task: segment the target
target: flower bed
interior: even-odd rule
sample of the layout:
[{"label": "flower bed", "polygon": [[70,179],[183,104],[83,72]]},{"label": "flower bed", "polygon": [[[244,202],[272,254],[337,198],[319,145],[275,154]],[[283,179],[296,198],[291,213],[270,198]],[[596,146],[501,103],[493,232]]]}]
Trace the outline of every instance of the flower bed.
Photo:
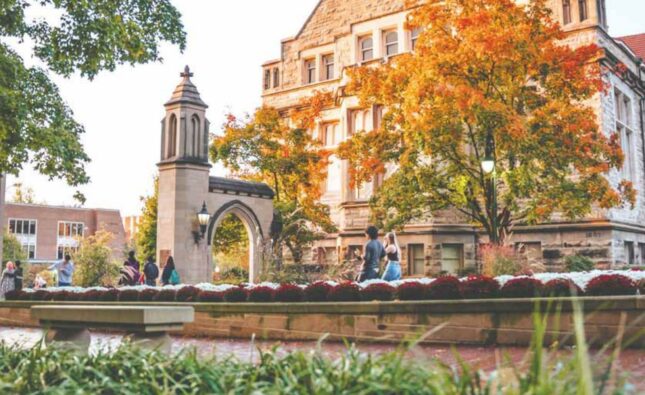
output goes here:
[{"label": "flower bed", "polygon": [[494,278],[479,275],[460,278],[445,276],[435,278],[408,279],[391,282],[372,280],[361,283],[349,282],[337,283],[330,281],[313,283],[308,285],[264,283],[241,285],[214,285],[208,283],[159,287],[142,286],[115,288],[104,288],[100,287],[86,288],[74,287],[11,291],[6,294],[6,300],[58,301],[149,302],[253,302],[257,303],[276,302],[318,302],[361,301],[470,299],[479,299],[500,297],[517,298],[540,296],[561,296],[580,295],[601,296],[642,294],[645,281],[645,271],[604,271],[597,270],[589,272],[563,273],[543,273],[530,276],[501,276]]}]

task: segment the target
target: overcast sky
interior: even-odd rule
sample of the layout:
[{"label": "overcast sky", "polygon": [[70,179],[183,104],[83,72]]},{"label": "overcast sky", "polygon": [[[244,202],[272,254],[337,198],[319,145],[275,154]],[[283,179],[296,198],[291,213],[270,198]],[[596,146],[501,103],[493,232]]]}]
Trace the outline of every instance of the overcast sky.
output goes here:
[{"label": "overcast sky", "polygon": [[[164,46],[162,53],[165,62],[132,67],[122,66],[112,73],[105,72],[91,82],[77,77],[66,79],[54,76],[62,95],[86,130],[82,140],[92,161],[87,168],[92,180],[90,184],[81,188],[87,198],[86,207],[119,208],[123,215],[138,214],[141,208],[139,197],[150,193],[159,155],[160,133],[160,121],[164,114],[163,105],[180,79],[179,73],[187,63],[195,74],[192,79],[209,107],[207,115],[211,122],[211,131],[218,131],[227,112],[243,113],[250,112],[260,104],[261,82],[261,65],[264,61],[280,57],[280,39],[295,35],[319,0],[182,0],[174,2],[180,10],[188,39],[186,50],[182,54],[176,47]],[[606,0],[611,36],[619,36],[645,32],[645,0]],[[34,189],[36,200],[53,204],[70,205],[75,203],[72,198],[75,189],[59,181],[50,181],[26,169],[19,178],[24,185]],[[8,177],[7,198],[12,197],[15,178]],[[222,173],[222,169],[214,168],[212,174]]]}]

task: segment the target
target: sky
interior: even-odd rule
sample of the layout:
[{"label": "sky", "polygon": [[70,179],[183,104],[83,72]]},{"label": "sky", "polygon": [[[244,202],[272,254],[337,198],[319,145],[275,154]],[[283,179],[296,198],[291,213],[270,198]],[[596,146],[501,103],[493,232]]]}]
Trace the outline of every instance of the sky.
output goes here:
[{"label": "sky", "polygon": [[[123,216],[139,214],[141,207],[140,196],[151,194],[160,148],[160,122],[164,115],[163,104],[170,96],[180,79],[179,74],[187,64],[194,73],[192,80],[200,92],[202,98],[209,106],[207,116],[211,122],[211,131],[219,132],[226,113],[244,114],[252,111],[261,103],[261,63],[280,57],[280,39],[295,35],[319,0],[173,0],[180,12],[187,36],[187,48],[182,54],[177,47],[166,45],[162,47],[163,62],[136,66],[122,65],[113,72],[103,72],[91,82],[76,76],[66,79],[52,74],[53,79],[58,85],[62,95],[86,131],[81,139],[92,162],[86,167],[92,182],[80,188],[87,198],[86,207],[120,209]],[[33,189],[36,201],[59,205],[77,205],[72,197],[76,189],[60,181],[50,181],[27,168],[17,178],[9,176],[7,182],[7,200],[14,194],[13,184],[17,181]],[[645,0],[606,0],[610,34],[615,37],[645,32]],[[26,48],[19,48],[26,62],[34,62]],[[225,171],[216,165],[210,172],[214,175],[224,175]]]}]

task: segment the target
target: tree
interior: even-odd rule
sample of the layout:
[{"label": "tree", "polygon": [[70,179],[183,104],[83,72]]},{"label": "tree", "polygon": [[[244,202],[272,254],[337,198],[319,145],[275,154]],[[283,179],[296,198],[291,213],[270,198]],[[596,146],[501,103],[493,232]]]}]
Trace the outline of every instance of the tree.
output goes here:
[{"label": "tree", "polygon": [[325,233],[335,229],[329,215],[329,207],[318,202],[322,194],[321,186],[325,179],[330,152],[324,149],[319,141],[312,136],[310,132],[321,110],[330,103],[331,98],[330,94],[318,93],[300,103],[297,110],[283,116],[275,108],[261,107],[252,116],[242,120],[230,115],[224,127],[224,135],[215,139],[210,149],[212,161],[220,161],[237,176],[247,179],[264,182],[271,186],[275,192],[274,205],[277,216],[282,223],[282,232],[273,236],[274,249],[280,263],[283,247],[288,249],[295,263],[302,263],[304,249],[314,241],[323,237]]},{"label": "tree", "polygon": [[113,234],[103,230],[99,230],[93,235],[80,239],[78,250],[72,254],[72,256],[75,266],[73,277],[73,283],[78,286],[82,287],[103,286],[115,286],[118,280],[120,271],[120,265],[111,257],[113,256],[110,244],[113,238]]},{"label": "tree", "polygon": [[18,203],[31,204],[35,203],[33,189],[30,187],[23,188],[23,184],[19,182],[15,182],[13,186],[14,188],[14,192],[13,196],[11,200],[14,203]]},{"label": "tree", "polygon": [[2,253],[2,257],[4,261],[14,261],[19,260],[24,261],[27,259],[27,255],[22,246],[22,245],[15,235],[11,233],[5,232],[3,238]]},{"label": "tree", "polygon": [[[89,182],[85,167],[89,160],[79,139],[84,129],[74,118],[72,112],[60,96],[57,86],[50,80],[46,70],[38,67],[27,67],[21,58],[4,40],[30,40],[33,44],[33,55],[52,71],[66,77],[78,72],[83,76],[91,79],[103,70],[114,70],[116,66],[124,63],[135,64],[161,60],[158,46],[163,40],[178,45],[183,51],[186,40],[178,11],[166,0],[98,0],[94,1],[6,0],[0,6],[0,108],[0,174],[7,173],[17,175],[26,163],[31,163],[39,172],[52,178],[62,178],[73,187]],[[49,13],[50,18],[30,19],[25,16],[25,9],[38,7],[56,10]],[[83,196],[77,192],[74,197],[83,202]]]},{"label": "tree", "polygon": [[[386,107],[382,127],[369,133],[359,133],[340,147],[338,155],[349,160],[352,183],[362,182],[385,170],[388,163],[398,167],[385,181],[382,189],[371,201],[374,214],[386,227],[399,227],[409,221],[446,209],[457,210],[466,219],[484,228],[492,242],[501,243],[516,222],[533,223],[548,220],[556,211],[572,219],[587,214],[594,205],[608,208],[634,202],[635,196],[631,183],[624,180],[613,186],[605,176],[608,170],[622,167],[623,156],[616,133],[606,136],[599,127],[593,109],[586,103],[604,90],[596,45],[570,47],[563,43],[564,33],[552,18],[544,0],[535,0],[526,5],[517,5],[513,0],[430,0],[411,12],[407,27],[423,29],[412,53],[403,54],[383,65],[360,67],[350,71],[349,93],[356,94],[364,105],[378,104]],[[495,162],[495,178],[485,174],[480,164],[489,155]],[[495,210],[493,192],[499,195],[499,209]],[[493,233],[493,217],[498,227]]]},{"label": "tree", "polygon": [[158,176],[155,176],[154,181],[154,189],[153,194],[147,197],[140,197],[143,204],[142,214],[139,219],[138,229],[135,238],[135,243],[138,259],[143,262],[149,257],[155,257],[156,253],[157,231],[158,191],[159,193],[158,182]]}]

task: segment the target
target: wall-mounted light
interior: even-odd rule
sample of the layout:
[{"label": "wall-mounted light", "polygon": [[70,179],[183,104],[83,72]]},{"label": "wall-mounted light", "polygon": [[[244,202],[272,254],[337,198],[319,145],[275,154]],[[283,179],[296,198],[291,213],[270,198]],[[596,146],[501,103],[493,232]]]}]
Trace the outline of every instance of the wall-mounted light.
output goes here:
[{"label": "wall-mounted light", "polygon": [[203,203],[202,208],[197,214],[197,218],[199,225],[200,231],[193,231],[193,235],[195,240],[195,243],[198,244],[200,240],[204,238],[210,218],[210,214],[208,212],[205,201]]}]

